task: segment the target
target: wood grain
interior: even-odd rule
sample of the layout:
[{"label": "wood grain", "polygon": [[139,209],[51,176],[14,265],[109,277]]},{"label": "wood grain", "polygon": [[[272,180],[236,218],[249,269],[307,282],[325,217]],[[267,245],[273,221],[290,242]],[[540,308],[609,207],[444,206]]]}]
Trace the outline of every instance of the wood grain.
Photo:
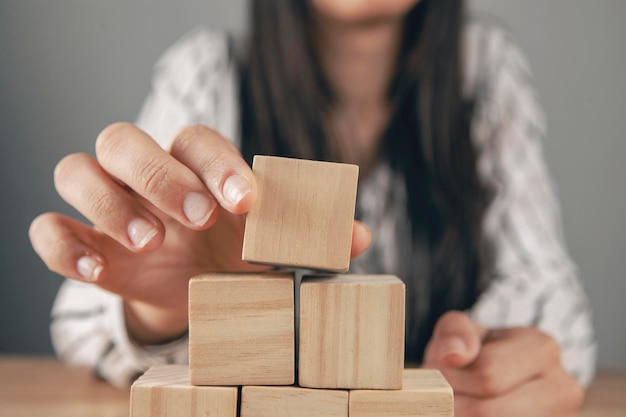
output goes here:
[{"label": "wood grain", "polygon": [[293,273],[282,272],[207,274],[191,279],[189,289],[189,353],[191,382],[195,385],[289,385],[295,383],[294,279]]},{"label": "wood grain", "polygon": [[282,387],[248,386],[242,388],[241,412],[239,417],[348,417],[348,392],[339,390],[325,390],[296,387]]},{"label": "wood grain", "polygon": [[452,388],[438,370],[424,369],[406,369],[404,373],[403,389],[395,391],[369,390],[350,390],[349,413],[350,417],[389,417],[404,416],[427,417],[452,417],[454,413],[454,397]]},{"label": "wood grain", "polygon": [[237,403],[238,391],[237,387],[199,387],[191,385],[189,379],[189,368],[185,365],[163,365],[152,367],[131,386],[131,394],[130,417],[237,417]]},{"label": "wood grain", "polygon": [[405,286],[399,278],[389,275],[330,275],[326,276],[312,276],[303,278],[300,289],[299,385],[315,388],[401,389],[404,354]]},{"label": "wood grain", "polygon": [[318,269],[339,272],[347,272],[349,265],[359,166],[353,165],[264,156],[254,156],[253,167],[258,186],[257,200],[247,216],[242,255],[243,260],[259,263]]}]

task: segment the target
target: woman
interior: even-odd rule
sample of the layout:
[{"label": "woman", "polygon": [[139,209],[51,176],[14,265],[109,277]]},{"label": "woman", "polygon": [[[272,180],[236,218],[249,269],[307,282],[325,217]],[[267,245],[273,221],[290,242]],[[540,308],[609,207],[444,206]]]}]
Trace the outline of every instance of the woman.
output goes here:
[{"label": "woman", "polygon": [[361,168],[359,194],[352,251],[352,272],[395,273],[407,282],[407,359],[441,369],[455,389],[457,415],[573,415],[582,401],[582,388],[592,377],[595,347],[586,298],[562,241],[558,208],[541,152],[544,125],[524,58],[510,36],[489,24],[466,21],[461,0],[336,1],[332,0],[258,0],[253,3],[251,39],[240,73],[226,36],[199,28],[167,51],[156,66],[153,89],[136,124],[118,123],[107,127],[96,140],[97,159],[77,153],[62,160],[55,171],[55,184],[62,197],[95,224],[94,228],[57,214],[48,213],[34,220],[30,233],[35,249],[51,269],[70,278],[59,293],[53,314],[52,334],[58,353],[69,362],[86,364],[112,382],[123,386],[152,363],[187,361],[187,278],[207,270],[259,270],[239,260],[244,216],[256,199],[256,183],[248,164],[253,154],[271,154],[357,163]]}]

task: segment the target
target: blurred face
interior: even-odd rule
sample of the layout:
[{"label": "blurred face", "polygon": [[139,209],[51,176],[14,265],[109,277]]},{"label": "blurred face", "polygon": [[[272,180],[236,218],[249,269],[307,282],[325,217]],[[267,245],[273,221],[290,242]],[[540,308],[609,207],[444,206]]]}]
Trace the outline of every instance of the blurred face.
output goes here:
[{"label": "blurred face", "polygon": [[381,20],[395,19],[403,17],[420,0],[309,0],[317,12],[321,15],[326,18],[344,23],[362,23],[373,22]]}]

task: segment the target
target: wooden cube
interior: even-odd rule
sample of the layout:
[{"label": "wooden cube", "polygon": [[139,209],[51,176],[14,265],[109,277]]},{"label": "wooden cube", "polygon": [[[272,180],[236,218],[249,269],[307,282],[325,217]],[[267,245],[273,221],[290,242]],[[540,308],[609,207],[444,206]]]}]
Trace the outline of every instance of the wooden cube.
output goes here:
[{"label": "wooden cube", "polygon": [[253,167],[258,186],[257,200],[247,215],[243,245],[242,258],[250,262],[346,272],[349,266],[358,175],[358,166],[354,165],[264,156],[254,156]]},{"label": "wooden cube", "polygon": [[404,362],[405,285],[399,278],[389,275],[334,275],[303,278],[300,289],[299,386],[321,388],[401,389]]},{"label": "wooden cube", "polygon": [[454,413],[454,400],[453,389],[438,370],[426,369],[406,369],[404,373],[403,389],[396,391],[368,390],[350,390],[349,411],[350,417],[388,417],[405,416],[428,417],[452,417]]},{"label": "wooden cube", "polygon": [[163,365],[152,367],[131,386],[131,394],[130,417],[191,417],[196,416],[219,417],[237,417],[237,403],[238,391],[237,387],[197,387],[190,384],[189,379],[189,368],[185,365]]},{"label": "wooden cube", "polygon": [[348,391],[311,389],[291,386],[284,387],[248,386],[242,388],[240,417],[348,417]]},{"label": "wooden cube", "polygon": [[293,273],[281,272],[249,273],[211,273],[190,279],[189,288],[189,354],[191,383],[195,385],[289,385],[295,383],[294,277]]}]

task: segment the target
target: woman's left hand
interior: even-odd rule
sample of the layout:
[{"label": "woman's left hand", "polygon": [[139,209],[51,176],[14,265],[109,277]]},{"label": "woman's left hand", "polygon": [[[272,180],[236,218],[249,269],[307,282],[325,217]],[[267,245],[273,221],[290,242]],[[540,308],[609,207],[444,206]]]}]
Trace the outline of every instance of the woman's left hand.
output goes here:
[{"label": "woman's left hand", "polygon": [[561,363],[559,345],[553,338],[534,328],[524,327],[486,330],[462,312],[449,312],[439,319],[425,353],[424,367],[440,369],[455,391],[455,417],[523,416],[546,417],[576,416],[584,398],[584,388],[566,372]]}]

